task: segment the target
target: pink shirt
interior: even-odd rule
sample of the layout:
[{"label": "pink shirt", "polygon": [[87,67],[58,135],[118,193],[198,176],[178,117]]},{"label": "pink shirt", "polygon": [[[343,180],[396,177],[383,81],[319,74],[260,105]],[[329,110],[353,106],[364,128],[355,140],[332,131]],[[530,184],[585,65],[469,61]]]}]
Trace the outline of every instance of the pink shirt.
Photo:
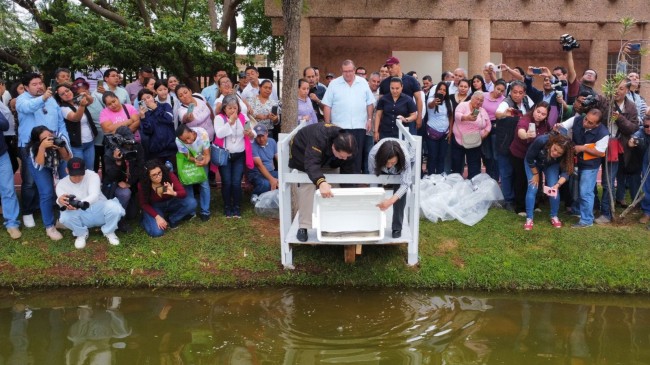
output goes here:
[{"label": "pink shirt", "polygon": [[[123,108],[118,112],[114,112],[106,107],[101,112],[99,118],[100,124],[106,122],[110,122],[113,124],[117,124],[122,123],[130,119],[125,113]],[[140,113],[131,105],[129,104],[122,104],[127,110],[130,116],[136,115]],[[136,141],[140,142],[140,135],[138,130],[134,133]]]},{"label": "pink shirt", "polygon": [[483,109],[485,109],[486,110],[491,121],[496,119],[496,115],[495,114],[498,107],[505,98],[506,97],[502,95],[494,101],[492,101],[492,99],[489,93],[484,93],[484,101],[482,105]]},{"label": "pink shirt", "polygon": [[472,113],[472,109],[470,105],[470,101],[465,101],[458,105],[455,112],[455,119],[453,127],[453,134],[458,144],[462,146],[462,134],[476,131],[481,133],[482,137],[491,131],[491,122],[485,109],[479,106],[479,112],[476,121],[461,121],[461,117]]}]

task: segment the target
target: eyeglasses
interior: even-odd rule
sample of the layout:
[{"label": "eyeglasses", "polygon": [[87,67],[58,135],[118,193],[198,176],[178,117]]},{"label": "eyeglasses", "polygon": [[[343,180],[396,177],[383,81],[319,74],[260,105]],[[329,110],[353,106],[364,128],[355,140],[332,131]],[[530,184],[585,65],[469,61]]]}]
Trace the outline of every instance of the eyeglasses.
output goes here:
[{"label": "eyeglasses", "polygon": [[158,171],[160,172],[150,174],[150,177],[153,178],[157,178],[162,176],[162,171]]},{"label": "eyeglasses", "polygon": [[643,127],[647,129],[648,128],[650,128],[650,125],[644,125]]},{"label": "eyeglasses", "polygon": [[357,72],[356,75],[360,76],[364,76],[367,74],[364,72]]}]

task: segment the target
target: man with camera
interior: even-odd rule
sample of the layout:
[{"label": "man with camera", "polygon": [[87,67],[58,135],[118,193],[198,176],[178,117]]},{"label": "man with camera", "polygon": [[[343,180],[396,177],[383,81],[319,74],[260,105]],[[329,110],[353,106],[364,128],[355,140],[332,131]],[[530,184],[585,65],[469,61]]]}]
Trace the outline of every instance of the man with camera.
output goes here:
[{"label": "man with camera", "polygon": [[100,226],[103,233],[111,245],[118,246],[120,242],[115,233],[119,220],[125,215],[125,211],[116,199],[107,200],[101,191],[101,182],[98,174],[91,170],[86,170],[83,159],[76,157],[69,160],[67,169],[68,175],[56,185],[57,203],[62,209],[60,222],[72,231],[75,238],[75,248],[82,249],[86,246],[89,228]]},{"label": "man with camera", "polygon": [[565,51],[567,52],[567,68],[568,74],[567,78],[568,86],[568,99],[569,104],[573,103],[576,97],[584,92],[587,92],[592,95],[596,96],[597,94],[594,88],[597,77],[597,72],[592,69],[586,69],[580,79],[577,78],[577,74],[575,68],[572,50],[580,47],[580,46],[577,40],[572,36],[568,34],[565,34],[560,37],[560,43]]},{"label": "man with camera", "polygon": [[[566,85],[566,81],[563,83],[555,78],[547,67],[535,67],[529,66],[524,80],[527,88],[526,93],[531,99],[536,104],[543,101],[549,104],[549,108],[548,121],[551,128],[558,122],[562,115],[562,103],[564,95],[563,87]],[[533,76],[539,76],[543,77],[543,89],[539,90],[533,86]]]}]

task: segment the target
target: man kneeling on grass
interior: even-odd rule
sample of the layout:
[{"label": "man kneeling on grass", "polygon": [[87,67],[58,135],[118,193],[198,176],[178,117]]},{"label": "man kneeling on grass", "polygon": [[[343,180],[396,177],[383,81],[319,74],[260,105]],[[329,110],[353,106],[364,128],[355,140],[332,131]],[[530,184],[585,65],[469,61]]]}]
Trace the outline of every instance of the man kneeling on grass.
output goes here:
[{"label": "man kneeling on grass", "polygon": [[99,226],[111,245],[119,245],[120,241],[114,232],[120,219],[126,214],[116,197],[108,201],[101,191],[101,182],[98,174],[90,170],[86,170],[84,160],[76,157],[68,161],[67,170],[68,176],[63,179],[56,185],[57,203],[62,209],[60,222],[72,231],[75,238],[75,248],[80,249],[85,247],[89,228]]}]

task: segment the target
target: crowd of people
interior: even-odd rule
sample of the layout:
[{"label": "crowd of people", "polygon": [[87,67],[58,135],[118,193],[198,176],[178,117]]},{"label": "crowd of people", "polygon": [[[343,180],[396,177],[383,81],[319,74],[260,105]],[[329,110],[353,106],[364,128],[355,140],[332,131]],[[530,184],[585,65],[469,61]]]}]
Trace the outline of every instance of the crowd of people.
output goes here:
[{"label": "crowd of people", "polygon": [[[322,84],[317,66],[305,68],[297,85],[298,123],[304,125],[291,142],[290,167],[306,172],[313,184],[299,185],[299,215],[298,241],[307,242],[311,219],[311,196],[317,188],[325,198],[332,194],[324,173],[402,174],[402,183],[394,187],[394,195],[379,204],[379,210],[394,207],[393,238],[401,236],[404,203],[416,154],[399,139],[397,123],[402,123],[411,133],[423,136],[423,175],[460,173],[471,179],[483,170],[500,183],[506,208],[526,218],[524,229],[533,230],[533,216],[541,197],[549,196],[551,226],[563,227],[558,215],[561,200],[569,213],[579,217],[576,228],[612,222],[609,185],[617,205],[626,206],[626,191],[635,196],[648,163],[647,147],[650,142],[650,112],[639,92],[639,75],[631,71],[617,87],[612,104],[594,88],[598,74],[589,68],[578,78],[570,49],[567,53],[567,66],[522,68],[486,63],[482,74],[469,77],[463,68],[444,72],[437,83],[429,74],[419,79],[415,71],[404,73],[398,58],[391,57],[373,73],[349,60],[341,62],[341,77],[329,72]],[[93,91],[85,78],[72,79],[69,69],[58,69],[48,87],[39,73],[29,73],[9,87],[0,79],[0,189],[5,226],[12,239],[21,237],[19,214],[25,227],[35,227],[34,214],[38,209],[48,238],[62,240],[61,228],[71,229],[77,249],[85,247],[90,227],[99,227],[111,245],[120,244],[116,232],[130,232],[130,222],[137,218],[147,234],[155,238],[197,216],[203,221],[211,220],[211,189],[220,175],[225,218],[241,218],[243,196],[242,183],[245,178],[253,185],[252,203],[262,193],[278,188],[276,143],[282,117],[276,84],[260,77],[257,69],[251,65],[234,80],[223,69],[215,72],[212,84],[197,93],[174,77],[156,80],[153,68],[141,67],[136,80],[122,87],[118,69],[107,69]],[[644,182],[643,223],[650,222],[650,182]],[[15,192],[13,178],[20,165],[22,181],[20,203]],[[597,174],[603,168],[602,195],[597,195]],[[533,86],[535,77],[541,79],[542,90]]]}]

